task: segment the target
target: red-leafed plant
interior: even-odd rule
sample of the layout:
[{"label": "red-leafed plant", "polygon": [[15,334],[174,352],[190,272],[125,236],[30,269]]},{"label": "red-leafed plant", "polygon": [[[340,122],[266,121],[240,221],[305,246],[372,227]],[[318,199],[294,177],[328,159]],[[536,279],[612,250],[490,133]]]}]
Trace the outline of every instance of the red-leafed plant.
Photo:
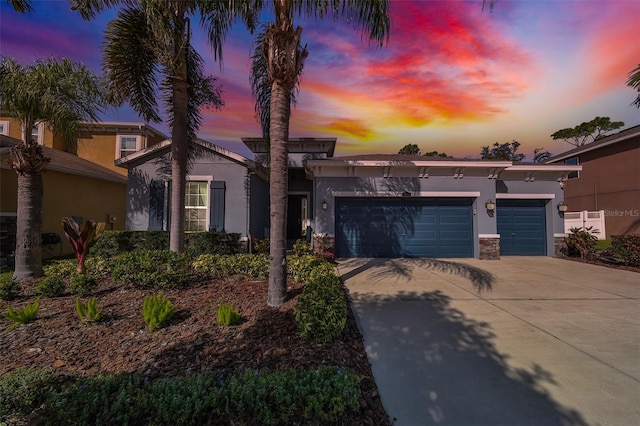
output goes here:
[{"label": "red-leafed plant", "polygon": [[90,220],[85,221],[82,231],[78,223],[72,218],[64,216],[62,222],[65,234],[72,246],[76,257],[78,261],[77,274],[84,274],[86,270],[84,263],[90,248],[104,232],[105,226],[104,222],[97,223],[97,222]]}]

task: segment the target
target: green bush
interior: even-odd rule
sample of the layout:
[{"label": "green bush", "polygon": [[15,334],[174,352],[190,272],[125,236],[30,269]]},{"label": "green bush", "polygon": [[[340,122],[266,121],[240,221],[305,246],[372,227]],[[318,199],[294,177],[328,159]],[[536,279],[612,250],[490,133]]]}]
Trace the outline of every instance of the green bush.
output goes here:
[{"label": "green bush", "polygon": [[262,254],[267,254],[267,256],[270,252],[270,239],[267,238],[263,239],[257,239],[257,238],[253,240],[253,249],[255,253]]},{"label": "green bush", "polygon": [[5,300],[12,300],[17,297],[21,290],[21,286],[19,282],[13,279],[13,272],[8,272],[0,274],[0,299]]},{"label": "green bush", "polygon": [[98,285],[96,278],[90,275],[86,274],[78,275],[72,277],[69,288],[71,293],[75,295],[84,296],[88,295],[92,293],[97,289]]},{"label": "green bush", "polygon": [[636,266],[640,267],[640,234],[631,234],[629,235],[622,235],[612,236],[611,245],[614,254],[628,266]]},{"label": "green bush", "polygon": [[13,329],[19,325],[29,323],[35,321],[40,304],[40,296],[34,302],[30,304],[26,304],[24,308],[20,308],[14,309],[11,305],[7,305],[7,310],[4,315],[8,319],[12,321],[12,325],[7,329],[9,330]]},{"label": "green bush", "polygon": [[111,277],[116,284],[129,285],[140,289],[169,288],[184,286],[189,283],[190,275],[190,265],[189,258],[184,254],[179,254],[166,250],[139,250],[120,255],[116,258]]},{"label": "green bush", "polygon": [[598,241],[597,236],[593,234],[592,226],[587,228],[571,228],[569,233],[565,240],[566,245],[565,254],[570,257],[580,257],[584,259],[590,258],[594,254],[597,241]]},{"label": "green bush", "polygon": [[43,265],[43,269],[45,276],[56,276],[62,279],[69,279],[73,276],[77,275],[77,259],[63,259],[61,260],[52,260]]},{"label": "green bush", "polygon": [[172,302],[164,297],[163,293],[159,292],[156,296],[147,296],[144,298],[142,314],[146,324],[151,332],[166,325],[172,317],[174,313]]},{"label": "green bush", "polygon": [[64,295],[66,288],[66,284],[60,276],[56,275],[50,275],[42,279],[35,285],[34,290],[35,294],[40,295],[46,297],[59,297]]},{"label": "green bush", "polygon": [[220,324],[228,326],[236,325],[240,324],[241,320],[241,315],[237,312],[232,304],[221,303],[217,310],[217,319]]},{"label": "green bush", "polygon": [[95,298],[90,298],[85,305],[80,299],[81,298],[76,298],[76,311],[79,317],[81,322],[96,322],[101,320],[102,315],[100,311],[98,310],[96,300]]},{"label": "green bush", "polygon": [[241,275],[249,277],[256,277],[267,278],[269,271],[269,260],[267,255],[236,254],[231,256],[210,254],[204,254],[197,257],[192,264],[194,271],[210,278],[221,278],[233,275]]},{"label": "green bush", "polygon": [[290,278],[297,282],[304,283],[308,282],[312,272],[319,271],[329,274],[333,273],[333,267],[323,259],[312,255],[305,255],[303,256],[289,256],[287,259],[287,273]]},{"label": "green bush", "polygon": [[298,300],[295,312],[295,317],[301,336],[305,339],[320,343],[330,342],[341,334],[346,324],[347,314],[347,304],[340,280],[335,274],[320,270],[312,272],[308,281],[304,286],[302,294]]},{"label": "green bush", "polygon": [[311,246],[307,241],[302,239],[299,239],[294,243],[293,248],[294,256],[299,257],[313,254]]},{"label": "green bush", "polygon": [[239,248],[240,234],[236,233],[212,232],[192,232],[185,235],[185,247],[187,252],[192,256],[196,256],[207,253],[212,254],[218,254],[231,255],[239,252]]},{"label": "green bush", "polygon": [[59,381],[57,377],[52,371],[46,370],[38,370],[28,369],[20,367],[0,377],[0,422],[4,421],[10,423],[8,418],[19,416],[24,418],[29,416],[38,409],[49,399],[51,394]]}]

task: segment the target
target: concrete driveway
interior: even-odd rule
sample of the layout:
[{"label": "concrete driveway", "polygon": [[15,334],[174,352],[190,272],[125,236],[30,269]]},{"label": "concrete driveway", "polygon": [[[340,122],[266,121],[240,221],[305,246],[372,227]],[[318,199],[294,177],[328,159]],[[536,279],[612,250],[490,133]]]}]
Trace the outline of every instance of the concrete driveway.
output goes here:
[{"label": "concrete driveway", "polygon": [[340,261],[337,268],[347,286],[384,406],[395,425],[616,425],[625,426],[640,425],[640,274],[548,257],[505,257],[498,261],[414,259],[353,259]]}]

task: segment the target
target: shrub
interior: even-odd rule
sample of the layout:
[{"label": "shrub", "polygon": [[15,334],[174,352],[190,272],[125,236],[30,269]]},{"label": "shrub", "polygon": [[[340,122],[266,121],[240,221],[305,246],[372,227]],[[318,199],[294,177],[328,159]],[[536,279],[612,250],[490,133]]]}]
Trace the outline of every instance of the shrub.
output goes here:
[{"label": "shrub", "polygon": [[173,306],[170,300],[166,299],[160,291],[156,296],[147,296],[144,298],[142,314],[146,325],[147,325],[150,331],[154,331],[156,329],[164,327],[172,317],[174,313]]},{"label": "shrub", "polygon": [[0,299],[5,300],[12,300],[17,297],[21,290],[21,286],[19,282],[13,279],[13,272],[9,272],[0,274]]},{"label": "shrub", "polygon": [[622,235],[612,236],[611,246],[614,254],[628,266],[640,266],[640,234],[632,234],[628,235]]},{"label": "shrub", "polygon": [[96,278],[90,275],[82,274],[84,275],[77,275],[72,278],[69,287],[72,294],[81,296],[85,296],[92,293],[97,289],[98,285]]},{"label": "shrub", "polygon": [[81,230],[79,225],[72,217],[62,217],[62,223],[65,234],[71,245],[78,262],[77,269],[77,274],[84,274],[86,270],[85,264],[85,260],[89,250],[102,235],[104,233],[105,223],[103,222],[98,223],[92,220],[86,220]]},{"label": "shrub", "polygon": [[595,251],[595,247],[598,240],[596,236],[592,233],[598,232],[592,230],[592,226],[587,228],[571,228],[569,235],[565,238],[566,246],[565,255],[572,257],[581,257],[583,260],[591,257]]},{"label": "shrub", "polygon": [[294,255],[297,257],[305,256],[307,255],[311,255],[312,253],[311,244],[306,241],[302,239],[298,239],[294,244],[293,247]]},{"label": "shrub", "polygon": [[269,254],[270,250],[270,240],[267,238],[263,239],[259,239],[255,238],[254,240],[253,238],[253,248],[255,253],[262,254]]},{"label": "shrub", "polygon": [[48,370],[42,370],[28,369],[20,367],[0,377],[0,422],[7,421],[9,417],[21,416],[26,417],[30,415],[47,401],[59,381],[55,374]]},{"label": "shrub", "polygon": [[90,298],[85,305],[80,299],[81,298],[76,298],[76,312],[77,312],[81,322],[96,322],[101,320],[102,315],[100,311],[98,310],[95,298]]},{"label": "shrub", "polygon": [[112,278],[115,283],[123,285],[130,285],[140,289],[171,288],[188,285],[190,276],[190,263],[188,257],[184,254],[180,254],[165,250],[140,250],[122,254],[117,257],[112,272]]},{"label": "shrub", "polygon": [[45,277],[36,284],[34,290],[36,295],[40,295],[46,297],[59,297],[64,294],[66,289],[66,285],[64,281],[60,276],[56,275],[51,275]]},{"label": "shrub", "polygon": [[249,277],[267,277],[269,270],[269,261],[267,255],[238,254],[230,256],[220,255],[205,254],[197,257],[192,264],[194,271],[210,278],[221,278],[233,275],[241,275]]},{"label": "shrub", "polygon": [[212,254],[222,254],[229,255],[239,253],[239,248],[240,234],[236,233],[212,232],[195,232],[191,233],[187,233],[185,237],[185,247],[187,252],[192,256],[196,256],[207,253]]},{"label": "shrub", "polygon": [[347,304],[340,280],[335,274],[320,270],[312,272],[308,281],[304,286],[302,294],[298,300],[295,312],[295,317],[301,337],[320,343],[330,342],[341,334],[346,324],[347,314]]},{"label": "shrub", "polygon": [[236,325],[240,324],[241,320],[241,315],[237,312],[232,304],[221,303],[217,310],[217,317],[218,323],[228,326]]},{"label": "shrub", "polygon": [[29,323],[33,321],[37,318],[37,313],[39,309],[40,303],[40,296],[34,302],[30,304],[26,304],[24,308],[20,308],[16,309],[12,308],[11,305],[7,305],[7,310],[5,314],[4,314],[6,318],[12,321],[12,325],[7,329],[9,330],[13,329],[19,325]]},{"label": "shrub", "polygon": [[43,265],[43,269],[45,276],[56,276],[62,279],[69,278],[69,280],[72,276],[76,275],[77,263],[74,259],[63,259],[61,260],[52,260]]},{"label": "shrub", "polygon": [[312,272],[319,269],[327,273],[333,273],[333,267],[322,259],[311,255],[305,255],[300,257],[293,256],[288,257],[287,262],[287,273],[290,278],[297,282],[306,283],[309,279]]}]

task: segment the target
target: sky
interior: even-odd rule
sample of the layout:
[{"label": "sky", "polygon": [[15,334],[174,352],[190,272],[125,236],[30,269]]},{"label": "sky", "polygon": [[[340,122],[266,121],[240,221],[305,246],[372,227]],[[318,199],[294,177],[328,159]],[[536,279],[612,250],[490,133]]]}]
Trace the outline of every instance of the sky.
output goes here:
[{"label": "sky", "polygon": [[[556,155],[573,147],[565,142],[552,140],[551,133],[603,115],[625,123],[623,129],[640,124],[640,110],[630,105],[638,94],[625,85],[629,72],[640,63],[640,0],[499,0],[491,13],[480,1],[391,0],[391,30],[388,43],[381,49],[344,21],[327,18],[323,21],[296,19],[308,51],[296,104],[292,110],[290,137],[337,137],[336,156],[380,153],[393,154],[406,144],[417,144],[423,152],[436,151],[460,158],[478,158],[483,146],[514,141],[522,143],[520,149],[531,161],[534,148],[542,148]],[[0,4],[0,54],[27,64],[39,59],[65,57],[101,72],[103,34],[108,22],[116,16],[113,10],[86,22],[63,0],[34,0],[35,13],[16,14],[4,0]],[[217,63],[202,31],[194,30],[193,43],[206,60],[207,71],[219,79],[225,104],[221,110],[204,110],[199,137],[247,156],[252,155],[239,138],[262,136],[255,115],[249,80],[253,37],[239,22],[228,33],[223,51],[223,64]],[[104,115],[104,121],[143,121],[127,106]],[[169,128],[163,123],[149,123],[169,136]]]}]

